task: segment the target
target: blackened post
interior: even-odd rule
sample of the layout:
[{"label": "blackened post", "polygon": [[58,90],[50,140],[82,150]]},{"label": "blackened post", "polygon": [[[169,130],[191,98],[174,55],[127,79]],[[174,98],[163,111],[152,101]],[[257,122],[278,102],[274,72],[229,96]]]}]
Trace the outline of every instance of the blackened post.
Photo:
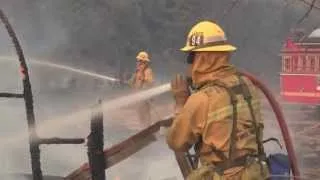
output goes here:
[{"label": "blackened post", "polygon": [[185,154],[186,153],[180,152],[175,152],[175,156],[181,172],[184,178],[188,178],[186,177],[191,173],[192,169],[191,163],[188,160]]},{"label": "blackened post", "polygon": [[40,151],[38,141],[38,137],[35,129],[36,129],[33,106],[33,99],[31,86],[29,78],[28,70],[27,66],[22,49],[15,33],[12,27],[7,18],[1,9],[0,10],[0,18],[4,25],[13,43],[16,50],[17,55],[19,58],[20,65],[24,91],[23,92],[25,102],[27,121],[29,132],[29,148],[31,155],[31,162],[32,168],[33,180],[42,180],[43,178],[41,169],[40,164]]},{"label": "blackened post", "polygon": [[85,139],[81,138],[59,138],[55,137],[53,138],[42,138],[38,140],[38,144],[40,145],[41,144],[81,144],[85,142]]},{"label": "blackened post", "polygon": [[0,97],[3,98],[1,97],[8,98],[24,98],[24,94],[10,93],[0,93]]},{"label": "blackened post", "polygon": [[104,144],[103,129],[103,114],[101,106],[101,100],[99,100],[98,104],[99,105],[93,108],[93,113],[90,125],[91,131],[90,135],[88,136],[88,140],[87,144],[88,148],[88,153],[89,163],[92,179],[93,180],[105,180],[105,168],[106,164],[105,163],[105,159],[103,149]]}]

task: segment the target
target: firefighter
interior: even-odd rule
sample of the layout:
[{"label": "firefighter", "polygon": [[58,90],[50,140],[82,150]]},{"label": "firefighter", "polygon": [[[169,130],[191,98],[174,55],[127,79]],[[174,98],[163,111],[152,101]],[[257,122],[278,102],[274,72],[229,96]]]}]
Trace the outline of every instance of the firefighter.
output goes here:
[{"label": "firefighter", "polygon": [[[193,92],[190,96],[188,81],[180,75],[177,75],[171,82],[172,91],[176,102],[175,109],[175,117],[171,126],[168,130],[167,137],[168,146],[173,150],[177,152],[188,152],[193,147],[200,163],[192,162],[194,166],[187,179],[192,180],[206,179],[215,180],[259,180],[266,179],[269,173],[265,160],[265,154],[262,146],[263,122],[261,114],[261,107],[257,89],[250,80],[238,73],[236,68],[229,61],[231,54],[237,48],[228,43],[223,29],[213,22],[207,21],[202,21],[195,25],[188,34],[186,45],[180,51],[188,53],[187,62],[189,65],[189,71],[192,81]],[[201,167],[197,167],[199,163]]]},{"label": "firefighter", "polygon": [[[132,77],[129,81],[129,83],[133,89],[138,90],[139,90],[151,87],[153,84],[153,73],[151,67],[149,66],[150,60],[148,53],[144,51],[140,51],[142,52],[139,52],[136,58],[137,62],[136,66],[136,70]],[[150,100],[148,100],[141,102],[138,106],[138,116],[142,124],[142,125],[147,126],[151,125],[151,119]]]}]

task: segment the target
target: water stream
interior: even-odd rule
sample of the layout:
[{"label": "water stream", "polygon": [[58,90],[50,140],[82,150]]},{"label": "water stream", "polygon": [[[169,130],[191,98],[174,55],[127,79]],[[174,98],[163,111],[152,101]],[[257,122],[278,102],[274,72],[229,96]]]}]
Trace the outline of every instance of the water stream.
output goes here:
[{"label": "water stream", "polygon": [[[56,135],[55,131],[68,128],[90,122],[89,121],[92,110],[90,106],[89,108],[85,109],[75,112],[70,112],[70,114],[58,117],[51,118],[43,121],[37,124],[37,129],[38,133],[42,135],[47,136]],[[103,102],[102,104],[102,108],[104,112],[110,112],[118,109],[125,106],[136,103],[140,101],[146,100],[164,93],[170,91],[170,82],[150,89],[138,92]],[[34,64],[56,68],[74,72],[98,78],[111,81],[117,81],[117,79],[107,76],[86,71],[79,69],[74,68],[67,66],[31,59],[27,62]],[[8,144],[23,140],[28,137],[26,133],[17,133],[14,137],[10,137],[0,138],[1,144]],[[9,56],[0,56],[0,61],[13,61],[17,59]]]},{"label": "water stream", "polygon": [[[119,80],[112,77],[91,72],[80,69],[79,69],[64,65],[61,65],[44,61],[33,59],[27,58],[27,62],[25,63],[29,64],[29,63],[37,65],[50,67],[54,68],[61,69],[77,73],[90,76],[92,77],[99,78],[104,80],[115,81],[119,81]],[[3,61],[12,61],[18,63],[18,59],[11,56],[0,56],[0,62]]]}]

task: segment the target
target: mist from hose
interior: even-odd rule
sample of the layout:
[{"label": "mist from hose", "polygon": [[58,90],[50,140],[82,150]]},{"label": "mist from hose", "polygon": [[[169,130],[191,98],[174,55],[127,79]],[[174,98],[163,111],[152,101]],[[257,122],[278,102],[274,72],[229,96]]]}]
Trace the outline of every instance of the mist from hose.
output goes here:
[{"label": "mist from hose", "polygon": [[[56,68],[78,73],[81,74],[90,76],[101,79],[105,80],[114,81],[118,81],[120,80],[111,77],[95,73],[79,69],[70,67],[65,65],[61,65],[44,61],[37,60],[33,58],[27,61],[32,63],[30,64],[33,64],[50,67]],[[16,60],[14,57],[10,56],[0,56],[0,61],[12,61]]]},{"label": "mist from hose", "polygon": [[[116,110],[122,107],[136,103],[140,101],[143,101],[159,95],[169,91],[171,89],[170,84],[171,83],[167,83],[162,85],[143,91],[128,95],[113,99],[114,100],[107,101],[102,103],[102,108],[104,112],[110,112],[114,110]],[[55,129],[57,129],[63,127],[65,128],[69,126],[80,124],[84,122],[89,122],[90,114],[92,109],[90,108],[88,109],[84,109],[66,116],[60,117],[55,117],[57,118],[47,120],[43,123],[38,125],[38,129],[39,133],[54,133]],[[87,118],[82,118],[85,117]],[[49,131],[52,130],[54,131]]]},{"label": "mist from hose", "polygon": [[[65,130],[71,127],[75,127],[79,126],[84,127],[89,127],[91,111],[93,110],[89,107],[90,108],[79,110],[81,111],[70,112],[70,114],[57,117],[50,118],[46,120],[40,122],[36,120],[38,134],[42,137],[48,137],[57,136],[57,131]],[[124,96],[107,101],[102,103],[102,108],[106,115],[110,112],[118,109],[125,106],[137,103],[137,102],[146,100],[164,93],[168,92],[170,90],[170,86],[169,82],[147,90],[137,92]],[[44,66],[70,71],[81,74],[109,81],[117,81],[117,79],[111,77],[74,68],[67,66],[61,65],[39,60],[32,58],[28,58],[29,66],[34,64]],[[25,132],[19,132],[14,135],[0,138],[0,142],[5,146],[14,145],[19,142],[24,141],[28,138],[28,134]],[[3,61],[7,62],[18,63],[13,56],[0,56],[0,62]],[[75,136],[80,137],[86,136],[89,132],[77,131],[77,133],[82,133]],[[86,128],[87,131],[90,129]]]},{"label": "mist from hose", "polygon": [[[37,128],[38,133],[42,136],[55,136],[57,130],[61,130],[61,128],[73,127],[87,122],[89,126],[90,115],[93,109],[89,108],[74,112],[67,115],[46,120],[41,123],[38,123]],[[167,92],[171,89],[170,84],[171,83],[167,83],[162,85],[146,90],[131,94],[124,96],[102,103],[102,108],[104,112],[110,112],[118,109],[122,107],[136,103],[140,101],[143,101]],[[13,144],[28,137],[25,133],[18,133],[14,137],[10,137],[1,138],[2,145],[7,145],[11,143]]]},{"label": "mist from hose", "polygon": [[[83,109],[79,111],[68,112],[68,114],[60,116],[57,115],[39,122],[39,118],[36,118],[37,129],[39,136],[43,138],[48,137],[70,137],[68,138],[77,137],[86,137],[90,133],[89,130],[90,120],[93,107],[88,107]],[[131,104],[135,104],[139,102],[156,96],[169,91],[170,89],[170,85],[171,84],[167,83],[147,90],[141,91],[117,98],[112,99],[108,101],[102,102],[102,108],[106,117],[109,117],[104,120],[109,120],[111,116],[109,116],[120,108]],[[78,145],[73,146],[69,146],[62,149],[57,146],[50,146],[50,148],[46,148],[46,145],[42,147],[47,149],[43,153],[49,153],[53,160],[67,158],[62,155],[66,153],[66,149],[73,154],[74,158],[68,159],[68,163],[64,162],[64,166],[69,167],[77,167],[81,162],[86,161],[86,157],[81,152],[85,151],[85,149]],[[27,142],[28,134],[26,131],[19,131],[14,134],[7,136],[2,136],[0,139],[2,146],[8,148],[13,148],[18,144],[22,142]],[[59,170],[55,170],[58,172],[63,172],[63,168]],[[28,62],[34,63],[36,61],[33,60]],[[101,75],[94,77],[103,77]],[[22,118],[25,118],[23,114]],[[25,123],[23,120],[21,123]]]}]

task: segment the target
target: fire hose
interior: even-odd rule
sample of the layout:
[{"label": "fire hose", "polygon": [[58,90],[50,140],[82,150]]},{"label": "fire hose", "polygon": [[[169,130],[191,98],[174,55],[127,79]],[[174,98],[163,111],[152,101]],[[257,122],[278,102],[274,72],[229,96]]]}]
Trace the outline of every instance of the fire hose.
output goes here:
[{"label": "fire hose", "polygon": [[253,84],[259,88],[264,94],[268,100],[275,114],[277,120],[280,127],[281,131],[285,144],[288,154],[288,156],[294,179],[294,180],[298,180],[300,176],[300,172],[298,166],[297,160],[291,137],[289,133],[288,127],[285,121],[284,116],[281,110],[280,106],[274,97],[271,93],[271,91],[259,80],[249,73],[247,72],[243,72],[242,70],[241,74],[242,74],[251,80]]}]

